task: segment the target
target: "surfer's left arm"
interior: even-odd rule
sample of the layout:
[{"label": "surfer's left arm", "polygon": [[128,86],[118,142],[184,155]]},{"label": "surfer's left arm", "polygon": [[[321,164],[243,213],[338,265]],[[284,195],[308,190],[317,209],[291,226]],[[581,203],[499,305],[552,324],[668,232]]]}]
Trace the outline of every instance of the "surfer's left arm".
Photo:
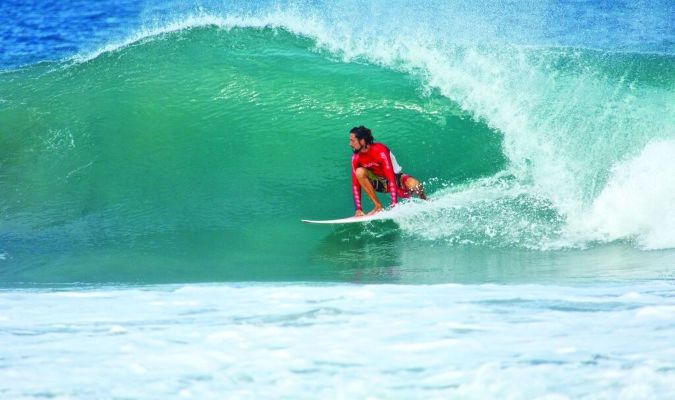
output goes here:
[{"label": "surfer's left arm", "polygon": [[397,204],[398,196],[397,192],[395,175],[389,151],[384,150],[380,153],[380,157],[383,165],[389,193],[390,193],[391,203],[392,208]]}]

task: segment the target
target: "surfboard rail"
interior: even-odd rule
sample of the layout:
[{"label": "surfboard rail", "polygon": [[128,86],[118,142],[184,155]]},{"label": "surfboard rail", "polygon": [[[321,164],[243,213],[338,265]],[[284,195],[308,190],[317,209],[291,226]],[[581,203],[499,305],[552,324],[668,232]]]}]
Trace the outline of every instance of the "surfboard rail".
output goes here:
[{"label": "surfboard rail", "polygon": [[342,224],[359,223],[363,223],[378,220],[390,220],[391,216],[387,215],[384,211],[376,214],[368,216],[369,215],[364,216],[354,217],[355,216],[345,218],[328,220],[314,220],[302,219],[301,222],[311,224]]}]

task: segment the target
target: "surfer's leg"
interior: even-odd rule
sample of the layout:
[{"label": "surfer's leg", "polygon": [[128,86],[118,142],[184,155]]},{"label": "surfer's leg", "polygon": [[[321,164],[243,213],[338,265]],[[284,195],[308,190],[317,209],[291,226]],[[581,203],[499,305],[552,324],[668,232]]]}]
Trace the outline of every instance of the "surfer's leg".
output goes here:
[{"label": "surfer's leg", "polygon": [[368,178],[368,170],[362,167],[358,167],[355,171],[355,174],[361,186],[375,206],[377,208],[382,208],[381,203],[378,201],[375,190],[372,184]]},{"label": "surfer's leg", "polygon": [[412,193],[421,199],[425,200],[427,199],[423,188],[422,184],[413,177],[408,175],[402,175],[401,181],[404,187]]}]

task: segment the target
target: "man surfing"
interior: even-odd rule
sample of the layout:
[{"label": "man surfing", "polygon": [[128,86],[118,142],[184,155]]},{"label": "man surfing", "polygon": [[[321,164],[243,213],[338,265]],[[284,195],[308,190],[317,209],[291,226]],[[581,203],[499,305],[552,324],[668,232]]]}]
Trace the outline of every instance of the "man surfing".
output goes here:
[{"label": "man surfing", "polygon": [[392,207],[396,205],[399,198],[408,198],[413,194],[422,199],[427,200],[423,188],[419,181],[409,175],[402,173],[402,169],[387,146],[380,143],[375,143],[371,130],[362,125],[351,129],[349,137],[349,144],[353,151],[352,161],[352,189],[355,207],[355,216],[365,216],[361,204],[361,189],[362,187],[375,206],[367,215],[376,214],[382,210],[382,206],[377,197],[375,191],[383,193],[389,192]]}]

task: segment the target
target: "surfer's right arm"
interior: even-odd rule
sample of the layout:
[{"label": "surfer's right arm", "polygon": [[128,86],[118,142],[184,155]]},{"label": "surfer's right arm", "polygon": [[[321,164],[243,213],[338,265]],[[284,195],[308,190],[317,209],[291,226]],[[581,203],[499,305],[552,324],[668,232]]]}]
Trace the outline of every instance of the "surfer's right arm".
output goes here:
[{"label": "surfer's right arm", "polygon": [[361,199],[361,187],[357,177],[356,176],[356,169],[358,166],[358,155],[353,155],[351,163],[352,165],[352,192],[354,201],[355,209],[355,216],[360,216],[364,215],[362,210]]}]

